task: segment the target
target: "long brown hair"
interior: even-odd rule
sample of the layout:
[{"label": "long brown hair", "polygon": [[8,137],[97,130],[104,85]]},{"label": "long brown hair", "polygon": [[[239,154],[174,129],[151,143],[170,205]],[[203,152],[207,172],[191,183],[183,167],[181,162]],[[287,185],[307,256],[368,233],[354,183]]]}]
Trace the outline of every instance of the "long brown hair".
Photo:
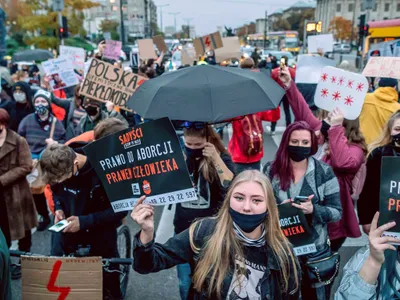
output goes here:
[{"label": "long brown hair", "polygon": [[271,248],[277,260],[281,270],[281,277],[284,291],[288,293],[289,285],[289,279],[294,277],[297,289],[299,287],[297,259],[293,254],[289,242],[281,230],[279,222],[279,217],[278,210],[271,183],[267,177],[259,171],[253,170],[248,170],[239,174],[233,181],[222,206],[216,217],[217,222],[215,227],[214,232],[201,250],[194,242],[194,233],[197,226],[200,221],[193,223],[190,227],[189,232],[191,248],[195,253],[200,254],[198,262],[194,271],[193,279],[194,289],[200,292],[206,287],[209,296],[215,294],[220,298],[223,281],[229,273],[232,263],[235,259],[244,260],[243,247],[233,230],[233,222],[229,213],[230,201],[233,191],[238,184],[245,182],[256,182],[262,186],[267,203],[268,214],[265,223],[265,233],[266,245]]},{"label": "long brown hair", "polygon": [[[229,155],[220,137],[216,132],[211,126],[205,126],[207,127],[199,128],[192,127],[188,128],[184,128],[184,136],[188,136],[202,138],[206,138],[208,142],[214,145],[218,152],[221,153],[227,154]],[[217,177],[217,172],[213,163],[210,158],[202,157],[200,163],[199,171],[201,171],[204,178],[210,183],[214,181]]]},{"label": "long brown hair", "polygon": [[[348,140],[348,144],[356,144],[362,149],[365,154],[367,154],[367,145],[365,141],[365,139],[360,129],[360,125],[359,118],[358,118],[354,120],[352,120],[344,119],[342,126],[345,128],[345,136]],[[327,118],[329,113],[328,111],[321,109],[320,108],[316,114],[316,117],[321,121]]]},{"label": "long brown hair", "polygon": [[368,150],[368,157],[372,152],[372,151],[379,147],[381,147],[389,144],[392,142],[392,138],[391,133],[393,127],[396,120],[400,119],[400,110],[399,110],[393,114],[390,118],[385,125],[379,138],[369,145]]}]

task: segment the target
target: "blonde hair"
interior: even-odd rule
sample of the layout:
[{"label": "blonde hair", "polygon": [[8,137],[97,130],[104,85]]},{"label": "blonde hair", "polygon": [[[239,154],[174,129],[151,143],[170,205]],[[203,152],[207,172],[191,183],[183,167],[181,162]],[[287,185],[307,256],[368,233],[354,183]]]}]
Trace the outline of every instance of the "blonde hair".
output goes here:
[{"label": "blonde hair", "polygon": [[231,264],[235,259],[244,260],[243,247],[233,230],[233,222],[229,213],[230,201],[234,188],[244,182],[256,182],[261,185],[267,202],[268,214],[265,223],[265,233],[266,245],[271,248],[280,267],[283,286],[284,291],[288,292],[290,276],[295,278],[296,288],[299,287],[297,259],[293,254],[289,242],[281,230],[279,222],[279,217],[278,210],[271,183],[267,177],[259,171],[253,170],[249,170],[241,173],[234,179],[219,212],[216,217],[217,222],[213,233],[202,249],[198,248],[194,242],[194,233],[196,228],[200,221],[193,223],[190,227],[189,232],[191,249],[197,254],[201,255],[194,271],[193,280],[194,289],[200,292],[207,286],[208,295],[216,294],[220,299],[222,283],[230,271]]},{"label": "blonde hair", "polygon": [[400,110],[398,110],[392,115],[385,125],[380,136],[373,142],[368,146],[368,152],[369,150],[368,156],[377,148],[390,144],[392,141],[391,131],[393,127],[396,120],[400,118]]},{"label": "blonde hair", "polygon": [[[208,142],[214,145],[217,151],[221,153],[229,154],[226,149],[220,137],[216,131],[211,126],[207,126],[203,128],[184,128],[184,136],[189,136],[202,138],[206,138]],[[207,182],[211,183],[218,177],[217,172],[214,164],[211,159],[206,157],[202,157],[200,163],[199,170]]]}]

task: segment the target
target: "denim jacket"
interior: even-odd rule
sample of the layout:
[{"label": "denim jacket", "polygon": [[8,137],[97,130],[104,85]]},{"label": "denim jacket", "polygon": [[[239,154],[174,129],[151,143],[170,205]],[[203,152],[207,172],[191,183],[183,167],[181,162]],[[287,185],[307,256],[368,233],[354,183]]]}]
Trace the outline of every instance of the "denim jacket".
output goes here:
[{"label": "denim jacket", "polygon": [[[194,270],[199,256],[191,250],[189,235],[189,229],[188,229],[171,238],[164,244],[154,243],[154,240],[148,244],[143,245],[140,240],[140,232],[135,236],[133,256],[134,256],[134,263],[133,267],[135,271],[141,274],[146,274],[159,271],[170,268],[178,264],[186,263],[190,263],[192,270]],[[283,283],[280,277],[280,268],[274,254],[270,248],[266,245],[265,249],[268,259],[268,264],[261,282],[261,299],[272,299],[276,300],[281,299],[290,300],[299,299],[299,290],[295,285],[295,277],[289,277],[289,293],[284,293],[281,287]],[[201,249],[209,237],[213,234],[216,223],[216,218],[204,218],[196,228],[194,235],[194,244]],[[189,292],[188,299],[218,299],[217,295],[210,295],[205,292],[199,292],[193,289],[193,283]],[[221,299],[226,299],[229,288],[232,280],[234,267],[232,262],[232,270],[223,282],[221,295]]]}]

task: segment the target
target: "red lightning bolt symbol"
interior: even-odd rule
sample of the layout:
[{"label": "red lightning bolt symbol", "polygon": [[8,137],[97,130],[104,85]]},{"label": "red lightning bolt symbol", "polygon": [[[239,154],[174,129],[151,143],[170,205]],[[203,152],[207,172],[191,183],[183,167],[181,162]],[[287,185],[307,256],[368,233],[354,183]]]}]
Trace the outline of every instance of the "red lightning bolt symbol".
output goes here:
[{"label": "red lightning bolt symbol", "polygon": [[210,38],[208,37],[206,37],[205,43],[207,46],[208,47],[209,47],[211,42],[210,43]]},{"label": "red lightning bolt symbol", "polygon": [[65,300],[68,295],[69,295],[71,288],[69,287],[59,287],[55,286],[56,281],[62,264],[62,260],[57,260],[54,264],[52,272],[50,276],[50,279],[47,285],[48,292],[49,291],[55,293],[60,293],[58,300]]}]

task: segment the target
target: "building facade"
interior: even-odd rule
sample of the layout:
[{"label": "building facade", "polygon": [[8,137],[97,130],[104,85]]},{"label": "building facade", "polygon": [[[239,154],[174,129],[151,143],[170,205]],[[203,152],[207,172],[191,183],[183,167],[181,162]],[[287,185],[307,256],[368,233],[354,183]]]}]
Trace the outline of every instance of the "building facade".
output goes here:
[{"label": "building facade", "polygon": [[150,37],[153,33],[153,28],[152,24],[157,24],[157,8],[153,0],[96,0],[100,5],[84,11],[85,19],[84,25],[89,37],[100,34],[100,25],[104,19],[113,20],[120,23],[120,1],[122,1],[122,7],[125,32],[125,41],[127,41],[128,37],[137,38]]},{"label": "building facade", "polygon": [[[317,0],[317,5],[315,15],[315,20],[322,21],[322,32],[327,34],[331,20],[336,17],[342,17],[352,21],[355,28],[359,24],[358,17],[362,14],[367,14],[367,10],[365,8],[364,1],[360,0]],[[395,19],[400,18],[400,0],[376,0],[376,5],[373,9],[369,11],[368,21],[377,21],[389,19]]]}]

